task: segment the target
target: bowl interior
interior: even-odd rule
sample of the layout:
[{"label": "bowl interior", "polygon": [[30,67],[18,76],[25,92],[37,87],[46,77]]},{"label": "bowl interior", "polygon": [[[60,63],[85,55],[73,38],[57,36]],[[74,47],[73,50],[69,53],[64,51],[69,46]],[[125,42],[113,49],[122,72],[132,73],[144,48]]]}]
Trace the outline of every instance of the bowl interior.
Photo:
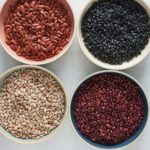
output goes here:
[{"label": "bowl interior", "polygon": [[[91,61],[98,66],[103,68],[117,70],[121,70],[129,68],[134,66],[139,63],[147,56],[150,51],[150,39],[149,37],[149,42],[145,47],[145,48],[141,53],[141,55],[139,55],[128,62],[124,62],[123,64],[119,65],[113,65],[106,63],[103,62],[94,57],[89,51],[86,47],[83,40],[81,28],[81,22],[84,15],[92,5],[95,2],[99,0],[91,0],[85,7],[85,8],[82,12],[80,17],[78,29],[77,34],[78,32],[78,40],[80,45],[83,52],[90,61]],[[150,6],[149,6],[142,0],[143,1],[139,0],[134,0],[136,1],[143,7],[144,7],[146,11],[150,18]]]},{"label": "bowl interior", "polygon": [[65,111],[63,116],[60,122],[59,126],[58,126],[47,135],[42,137],[43,138],[35,139],[24,139],[18,138],[14,136],[8,132],[2,127],[0,125],[0,133],[5,136],[9,139],[18,143],[27,144],[32,144],[42,142],[48,139],[54,135],[55,135],[57,131],[61,128],[65,120],[68,110],[67,96],[64,88],[62,83],[57,77],[57,76],[48,70],[42,67],[36,66],[20,65],[22,66],[18,66],[11,69],[6,72],[0,76],[0,91],[3,86],[3,83],[7,77],[9,77],[12,73],[22,69],[35,69],[44,70],[42,71],[46,72],[54,77],[57,82],[58,82],[65,94]]},{"label": "bowl interior", "polygon": [[54,61],[60,57],[67,51],[71,44],[73,40],[74,35],[75,25],[74,16],[71,8],[69,4],[66,0],[59,0],[65,7],[68,11],[69,16],[72,22],[72,25],[70,38],[68,43],[59,54],[51,58],[45,59],[47,60],[38,61],[30,60],[23,57],[17,55],[5,42],[5,36],[4,27],[3,23],[7,16],[10,5],[14,5],[14,3],[18,0],[6,0],[6,1],[2,8],[0,12],[0,40],[3,47],[7,53],[15,59],[23,63],[27,64],[40,65],[49,63]]},{"label": "bowl interior", "polygon": [[[121,148],[126,146],[130,144],[136,140],[141,134],[144,129],[147,122],[148,116],[148,105],[147,98],[142,88],[135,80],[136,79],[134,79],[127,75],[123,73],[118,72],[113,72],[106,71],[99,73],[95,73],[95,74],[88,77],[80,83],[73,96],[71,103],[71,110],[70,108],[71,119],[74,127],[79,136],[85,141],[91,145],[96,147],[99,148],[108,149],[112,149]],[[125,77],[131,80],[137,85],[138,85],[139,88],[140,86],[140,93],[143,98],[144,106],[144,118],[142,123],[140,127],[135,133],[134,135],[127,140],[118,144],[112,145],[99,144],[94,142],[82,135],[82,134],[78,128],[77,127],[76,122],[74,116],[74,112],[75,98],[78,91],[83,82],[91,78],[92,77],[102,74],[104,73],[109,73],[113,74],[112,73],[116,74],[117,73],[117,74]]]}]

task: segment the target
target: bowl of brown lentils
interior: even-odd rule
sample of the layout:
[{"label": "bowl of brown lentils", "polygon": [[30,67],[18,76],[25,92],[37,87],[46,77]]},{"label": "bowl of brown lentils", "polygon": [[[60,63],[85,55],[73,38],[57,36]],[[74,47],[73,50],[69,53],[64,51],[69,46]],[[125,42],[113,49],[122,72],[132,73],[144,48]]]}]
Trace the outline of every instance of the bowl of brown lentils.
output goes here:
[{"label": "bowl of brown lentils", "polygon": [[95,147],[105,149],[118,149],[126,147],[130,145],[136,141],[140,137],[144,130],[146,126],[148,119],[149,108],[148,107],[148,98],[142,87],[138,81],[129,75],[125,73],[117,71],[111,71],[103,71],[97,72],[89,76],[82,81],[76,89],[72,98],[70,111],[72,123],[75,130],[81,139],[85,140],[89,144]]},{"label": "bowl of brown lentils", "polygon": [[134,66],[141,62],[149,53],[150,49],[150,8],[148,4],[142,0],[91,0],[85,7],[82,12],[80,18],[78,28],[78,37],[79,43],[83,52],[87,57],[91,61],[95,64],[102,68],[116,70],[121,70],[129,68]]},{"label": "bowl of brown lentils", "polygon": [[60,128],[63,124],[67,114],[68,107],[67,96],[63,86],[60,80],[53,73],[46,69],[42,67],[35,66],[21,65],[23,66],[18,66],[11,69],[6,72],[0,76],[0,133],[7,137],[11,140],[21,143],[30,144],[44,141],[54,135]]},{"label": "bowl of brown lentils", "polygon": [[66,53],[72,43],[75,31],[75,24],[74,15],[69,3],[65,0],[7,0],[4,4],[0,11],[0,33],[1,31],[0,40],[2,45],[5,51],[11,56],[15,59],[21,62],[26,64],[37,65],[41,65],[49,63],[54,61],[59,58]]}]

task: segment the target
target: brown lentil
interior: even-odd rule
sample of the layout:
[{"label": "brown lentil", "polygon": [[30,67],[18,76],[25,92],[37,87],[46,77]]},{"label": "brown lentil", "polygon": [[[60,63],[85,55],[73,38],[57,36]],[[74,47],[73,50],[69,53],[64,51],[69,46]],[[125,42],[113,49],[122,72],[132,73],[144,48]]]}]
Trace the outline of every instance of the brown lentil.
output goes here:
[{"label": "brown lentil", "polygon": [[71,34],[72,23],[67,10],[63,4],[57,0],[17,0],[17,1],[14,5],[10,7],[7,18],[4,22],[4,25],[6,37],[6,44],[8,44],[11,48],[13,50],[20,56],[22,56],[28,59],[34,60],[38,61],[53,57],[54,56],[61,52],[66,45],[69,41]]},{"label": "brown lentil", "polygon": [[117,144],[126,140],[130,138],[137,130],[140,126],[143,120],[144,114],[144,106],[142,97],[140,93],[140,89],[134,82],[127,78],[123,76],[115,74],[109,74],[105,74],[96,75],[90,78],[83,83],[76,92],[74,98],[75,103],[74,106],[74,114],[75,120],[77,127],[82,134],[93,142],[102,144],[111,145]]},{"label": "brown lentil", "polygon": [[4,82],[3,87],[0,92],[0,125],[14,136],[19,138],[26,139],[37,139],[49,134],[53,130],[58,127],[62,118],[64,114],[65,106],[65,97],[64,93],[62,89],[58,83],[52,76],[45,72],[41,70],[31,69],[25,69],[12,73]]}]

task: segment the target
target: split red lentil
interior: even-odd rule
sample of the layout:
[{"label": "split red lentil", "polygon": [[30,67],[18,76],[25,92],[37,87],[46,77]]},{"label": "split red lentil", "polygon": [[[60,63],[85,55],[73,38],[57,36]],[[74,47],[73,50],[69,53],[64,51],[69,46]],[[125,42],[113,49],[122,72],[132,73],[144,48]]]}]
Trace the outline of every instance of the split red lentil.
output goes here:
[{"label": "split red lentil", "polygon": [[34,60],[38,61],[53,57],[62,51],[64,47],[68,44],[71,33],[72,23],[67,10],[63,4],[57,0],[18,0],[14,5],[10,7],[7,18],[4,22],[4,25],[6,37],[6,42],[11,48],[13,50],[20,56],[22,56],[28,59]]},{"label": "split red lentil", "polygon": [[144,116],[144,106],[143,99],[140,92],[140,88],[131,80],[123,76],[117,74],[105,73],[107,74],[102,74],[92,77],[84,82],[75,93],[74,102],[75,100],[74,109],[74,115],[76,124],[81,133],[86,137],[96,143],[111,145],[117,144],[126,140],[130,138],[137,130],[140,126],[143,120]]}]

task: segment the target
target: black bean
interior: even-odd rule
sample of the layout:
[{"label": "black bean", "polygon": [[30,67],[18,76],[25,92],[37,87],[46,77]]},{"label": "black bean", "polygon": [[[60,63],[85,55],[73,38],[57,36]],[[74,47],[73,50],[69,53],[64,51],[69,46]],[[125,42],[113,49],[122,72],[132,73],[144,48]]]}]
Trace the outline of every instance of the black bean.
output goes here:
[{"label": "black bean", "polygon": [[84,41],[85,45],[88,49],[90,53],[100,60],[107,63],[115,65],[124,63],[129,61],[141,54],[141,52],[145,47],[148,43],[150,35],[150,24],[149,17],[145,9],[138,3],[133,0],[99,0],[93,4],[85,14],[82,19],[81,28]]}]

